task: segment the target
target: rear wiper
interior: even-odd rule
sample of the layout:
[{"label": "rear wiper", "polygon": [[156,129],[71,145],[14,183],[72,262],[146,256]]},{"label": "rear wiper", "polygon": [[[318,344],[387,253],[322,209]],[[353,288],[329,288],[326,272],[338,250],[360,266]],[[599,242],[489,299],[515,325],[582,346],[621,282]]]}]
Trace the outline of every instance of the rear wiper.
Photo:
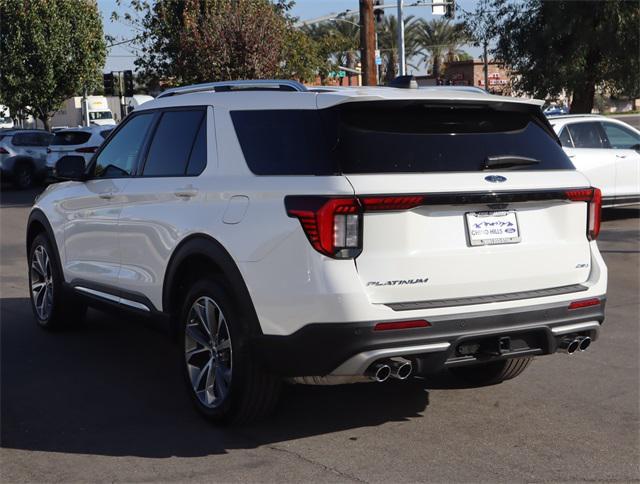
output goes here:
[{"label": "rear wiper", "polygon": [[483,167],[484,170],[494,168],[508,168],[539,164],[540,160],[523,156],[511,155],[501,155],[497,156],[488,156]]}]

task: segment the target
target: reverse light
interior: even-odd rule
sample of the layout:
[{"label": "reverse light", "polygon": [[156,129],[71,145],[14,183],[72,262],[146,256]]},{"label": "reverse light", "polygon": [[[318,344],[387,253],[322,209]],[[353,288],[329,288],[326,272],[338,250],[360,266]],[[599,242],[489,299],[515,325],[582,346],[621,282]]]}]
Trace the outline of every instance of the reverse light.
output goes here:
[{"label": "reverse light", "polygon": [[98,149],[97,145],[93,147],[85,147],[76,149],[75,151],[79,153],[95,153]]},{"label": "reverse light", "polygon": [[600,299],[596,298],[590,298],[592,299],[587,299],[576,301],[571,302],[569,305],[568,309],[571,310],[580,309],[588,307],[596,306],[601,304]]},{"label": "reverse light", "polygon": [[398,330],[401,329],[422,328],[431,326],[429,322],[425,320],[414,320],[410,321],[405,321],[389,322],[377,323],[374,327],[374,331]]},{"label": "reverse light", "polygon": [[287,196],[284,201],[288,216],[298,218],[307,237],[315,250],[327,256],[338,259],[347,259],[355,257],[361,253],[362,215],[361,206],[355,198],[337,198],[317,196]]},{"label": "reverse light", "polygon": [[601,190],[597,188],[589,188],[587,189],[566,190],[565,195],[570,201],[581,201],[589,203],[588,210],[587,236],[589,240],[596,240],[600,232],[601,220],[602,199]]}]

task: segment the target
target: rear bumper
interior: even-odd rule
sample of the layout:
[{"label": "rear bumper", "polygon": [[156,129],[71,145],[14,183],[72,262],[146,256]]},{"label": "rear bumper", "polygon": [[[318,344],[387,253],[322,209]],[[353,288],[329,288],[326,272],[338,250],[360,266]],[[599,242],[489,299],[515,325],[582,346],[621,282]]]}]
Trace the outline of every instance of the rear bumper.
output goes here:
[{"label": "rear bumper", "polygon": [[[425,373],[437,371],[445,367],[470,364],[492,359],[549,354],[557,352],[559,341],[568,334],[589,336],[593,339],[597,338],[599,328],[604,320],[605,296],[601,296],[599,305],[569,311],[567,302],[496,311],[486,311],[428,318],[431,327],[388,331],[373,331],[376,322],[340,323],[312,323],[287,336],[261,335],[254,340],[254,349],[272,372],[286,376],[360,375],[375,360],[397,356],[406,356],[416,360],[419,371]],[[461,355],[458,350],[461,344],[479,345],[483,350],[473,355]],[[496,346],[499,338],[509,338],[509,350],[501,350]]]}]

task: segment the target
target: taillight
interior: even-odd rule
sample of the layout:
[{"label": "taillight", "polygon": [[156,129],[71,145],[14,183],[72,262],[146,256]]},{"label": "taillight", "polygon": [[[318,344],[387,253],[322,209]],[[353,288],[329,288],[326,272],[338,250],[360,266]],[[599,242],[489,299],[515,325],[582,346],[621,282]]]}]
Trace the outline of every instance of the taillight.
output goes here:
[{"label": "taillight", "polygon": [[298,218],[307,237],[316,251],[333,258],[342,259],[353,258],[360,254],[362,247],[361,243],[362,211],[359,202],[354,198],[336,198],[312,196],[287,196],[284,201],[288,216]]},{"label": "taillight", "polygon": [[587,299],[571,302],[568,308],[570,310],[580,309],[584,308],[589,307],[600,305],[600,299],[596,298],[590,298],[592,299]]},{"label": "taillight", "polygon": [[589,240],[594,240],[599,236],[601,221],[601,209],[602,201],[601,190],[597,188],[585,189],[567,190],[565,193],[567,199],[574,201],[583,201],[589,203],[588,210],[588,215],[587,236]]},{"label": "taillight", "polygon": [[0,147],[0,154],[9,154],[9,153],[4,147]]},{"label": "taillight", "polygon": [[391,322],[377,323],[374,327],[374,331],[378,331],[395,330],[401,329],[422,328],[431,326],[429,322],[425,320],[413,320],[411,321],[401,321]]},{"label": "taillight", "polygon": [[374,197],[368,196],[360,198],[360,201],[365,211],[386,211],[409,210],[423,204],[425,200],[425,196],[421,195],[409,195],[407,196],[382,196]]},{"label": "taillight", "polygon": [[98,147],[82,147],[84,148],[79,148],[75,150],[76,152],[83,153],[95,153],[98,149]]}]

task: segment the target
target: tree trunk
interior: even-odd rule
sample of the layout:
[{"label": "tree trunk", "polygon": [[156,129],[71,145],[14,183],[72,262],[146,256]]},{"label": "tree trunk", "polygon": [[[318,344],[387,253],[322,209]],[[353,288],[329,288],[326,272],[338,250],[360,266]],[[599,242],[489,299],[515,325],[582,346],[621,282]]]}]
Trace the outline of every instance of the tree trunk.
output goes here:
[{"label": "tree trunk", "polygon": [[43,124],[45,130],[47,131],[51,131],[51,127],[50,124],[52,117],[49,115],[44,115],[38,118]]},{"label": "tree trunk", "polygon": [[595,91],[595,82],[591,82],[589,83],[585,83],[573,92],[570,110],[571,114],[589,114],[593,110]]},{"label": "tree trunk", "polygon": [[398,58],[397,51],[393,48],[389,54],[389,57],[387,65],[387,69],[385,74],[386,82],[388,83],[392,81],[396,78],[396,66],[398,62]]},{"label": "tree trunk", "polygon": [[440,76],[440,59],[437,55],[433,57],[433,71],[432,73],[435,79],[438,79]]},{"label": "tree trunk", "polygon": [[[355,55],[353,51],[349,50],[346,55],[347,55],[347,66],[350,70],[355,68]],[[351,86],[352,82],[353,72],[347,70],[346,75],[348,79],[348,85]]]}]

